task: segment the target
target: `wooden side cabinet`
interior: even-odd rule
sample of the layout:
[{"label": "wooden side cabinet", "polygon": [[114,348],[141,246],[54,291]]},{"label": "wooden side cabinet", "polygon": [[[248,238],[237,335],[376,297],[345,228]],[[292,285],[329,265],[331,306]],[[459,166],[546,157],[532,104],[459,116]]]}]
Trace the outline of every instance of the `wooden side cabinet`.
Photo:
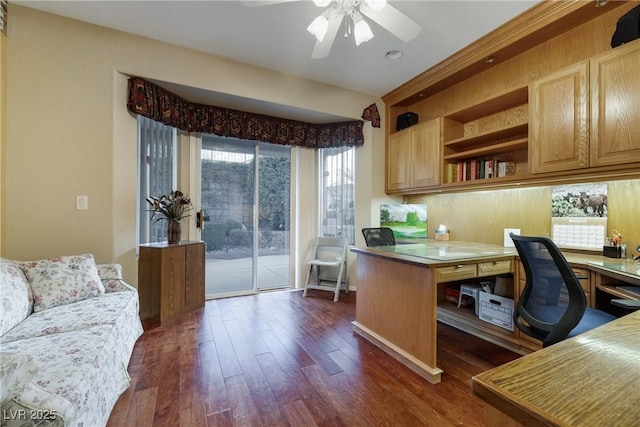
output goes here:
[{"label": "wooden side cabinet", "polygon": [[140,318],[145,319],[153,319],[165,323],[174,320],[183,314],[199,308],[204,307],[205,293],[205,242],[184,242],[169,245],[165,242],[154,244],[140,245],[138,267],[138,287],[140,298]]}]

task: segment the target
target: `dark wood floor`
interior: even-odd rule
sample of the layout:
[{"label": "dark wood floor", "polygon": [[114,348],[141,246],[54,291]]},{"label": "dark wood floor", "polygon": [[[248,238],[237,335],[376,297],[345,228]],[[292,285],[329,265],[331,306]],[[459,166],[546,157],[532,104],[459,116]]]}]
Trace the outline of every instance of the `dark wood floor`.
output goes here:
[{"label": "dark wood floor", "polygon": [[342,293],[338,303],[332,302],[332,292],[310,291],[309,297],[303,298],[301,292],[281,292],[207,301],[206,307],[163,327],[145,326],[145,332],[135,346],[129,368],[132,384],[118,401],[109,420],[108,426],[370,426],[446,426],[450,425],[481,426],[484,419],[484,404],[471,393],[470,380],[473,375],[516,358],[518,355],[444,325],[438,326],[438,361],[444,372],[440,385],[431,384],[352,332],[351,322],[355,317],[355,292]]}]

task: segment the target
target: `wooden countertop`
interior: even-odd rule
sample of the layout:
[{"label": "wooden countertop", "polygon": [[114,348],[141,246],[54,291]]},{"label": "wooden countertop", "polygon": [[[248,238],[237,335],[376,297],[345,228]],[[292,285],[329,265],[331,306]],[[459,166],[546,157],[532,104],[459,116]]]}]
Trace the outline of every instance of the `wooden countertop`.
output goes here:
[{"label": "wooden countertop", "polygon": [[531,354],[480,374],[472,378],[472,388],[474,393],[492,406],[521,424],[529,426],[627,426],[638,425],[640,418],[640,311],[636,311],[593,330]]}]

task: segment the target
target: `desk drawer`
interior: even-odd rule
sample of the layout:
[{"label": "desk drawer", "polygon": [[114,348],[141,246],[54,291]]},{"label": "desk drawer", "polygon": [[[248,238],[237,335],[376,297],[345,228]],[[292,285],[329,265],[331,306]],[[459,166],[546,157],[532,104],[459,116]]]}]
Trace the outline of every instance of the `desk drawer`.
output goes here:
[{"label": "desk drawer", "polygon": [[478,263],[478,276],[481,277],[491,275],[503,274],[511,272],[511,260],[503,260],[499,261],[495,261],[483,263]]},{"label": "desk drawer", "polygon": [[583,289],[586,293],[589,293],[591,289],[590,288],[590,273],[588,269],[581,268],[572,266],[572,268],[575,274],[579,277],[585,277],[579,279]]},{"label": "desk drawer", "polygon": [[436,278],[437,282],[445,282],[473,278],[477,277],[477,273],[476,264],[463,264],[455,266],[436,268]]}]

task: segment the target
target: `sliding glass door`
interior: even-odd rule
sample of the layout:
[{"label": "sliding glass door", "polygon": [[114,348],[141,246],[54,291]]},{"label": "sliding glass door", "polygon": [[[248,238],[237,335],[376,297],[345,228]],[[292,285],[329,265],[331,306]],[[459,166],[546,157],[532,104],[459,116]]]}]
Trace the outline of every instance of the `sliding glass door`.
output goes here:
[{"label": "sliding glass door", "polygon": [[290,283],[289,275],[290,161],[290,147],[205,135],[202,138],[201,161],[201,202],[207,219],[200,237],[207,243],[206,282],[206,293],[209,298],[245,294],[267,289],[288,288]]},{"label": "sliding glass door", "polygon": [[258,217],[257,225],[258,229],[257,255],[257,281],[256,285],[258,290],[285,288],[290,286],[289,262],[290,246],[290,194],[291,182],[290,147],[265,143],[258,143],[258,190],[257,207]]}]

